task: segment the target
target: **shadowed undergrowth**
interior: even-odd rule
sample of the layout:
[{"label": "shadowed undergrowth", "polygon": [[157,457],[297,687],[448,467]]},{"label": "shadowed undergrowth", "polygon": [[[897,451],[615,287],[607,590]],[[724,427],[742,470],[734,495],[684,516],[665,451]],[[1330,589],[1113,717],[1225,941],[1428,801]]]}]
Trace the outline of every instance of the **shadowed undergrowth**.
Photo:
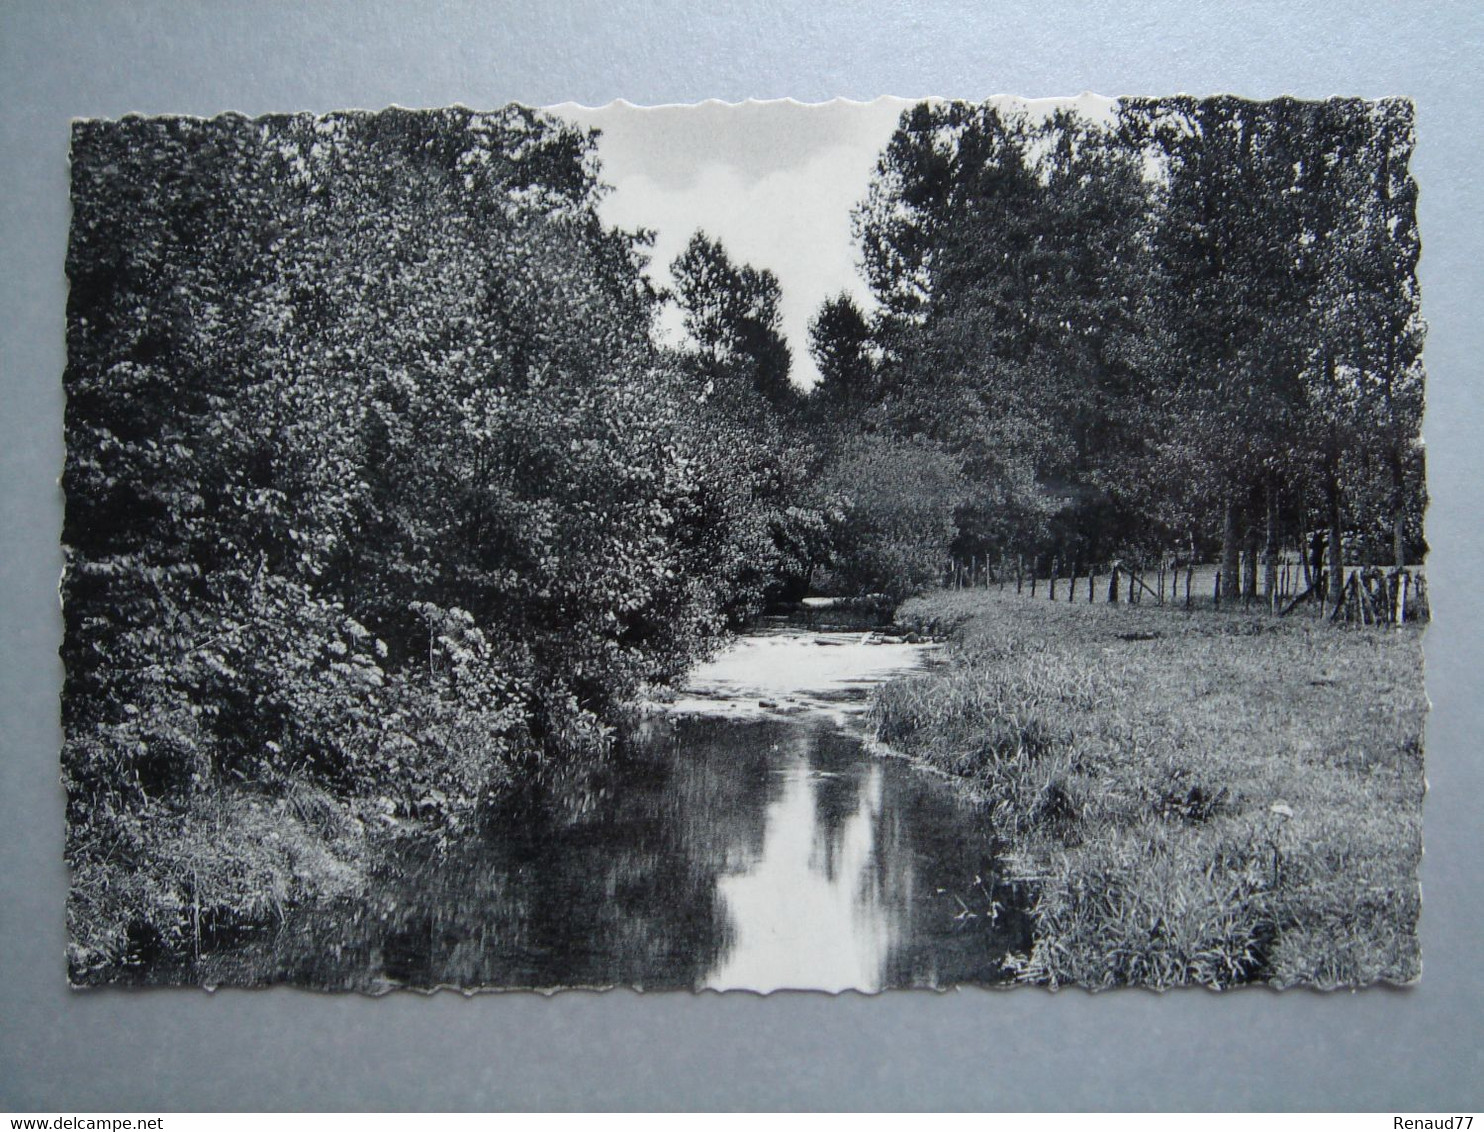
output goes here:
[{"label": "shadowed undergrowth", "polygon": [[988,591],[960,591],[913,599],[897,615],[900,623],[951,634],[944,666],[885,685],[875,697],[872,716],[878,739],[961,780],[988,801],[1015,874],[1035,890],[1033,948],[1016,963],[1021,979],[1053,985],[1308,984],[1331,987],[1416,979],[1420,969],[1416,929],[1420,906],[1423,693],[1420,631],[1344,630],[1308,621],[1122,606],[1056,604]]}]

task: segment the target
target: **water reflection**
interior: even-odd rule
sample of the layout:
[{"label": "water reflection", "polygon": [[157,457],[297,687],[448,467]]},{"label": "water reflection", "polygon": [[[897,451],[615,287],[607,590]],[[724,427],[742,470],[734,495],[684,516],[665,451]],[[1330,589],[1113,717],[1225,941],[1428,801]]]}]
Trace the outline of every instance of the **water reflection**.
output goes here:
[{"label": "water reflection", "polygon": [[1027,923],[1006,889],[996,891],[1010,910],[993,913],[987,893],[995,892],[992,834],[983,814],[951,793],[946,786],[899,761],[866,757],[856,737],[823,727],[805,730],[791,749],[780,750],[774,773],[782,789],[769,806],[762,856],[751,869],[719,879],[723,910],[733,924],[728,946],[704,983],[719,988],[856,990],[1003,982],[1005,951],[1025,947]]},{"label": "water reflection", "polygon": [[550,796],[510,804],[484,834],[452,853],[399,860],[356,904],[309,910],[291,918],[273,942],[210,961],[206,977],[226,983],[289,981],[306,985],[377,990],[398,986],[527,987],[598,986],[861,989],[1001,981],[1005,948],[1022,945],[1023,922],[1009,913],[993,923],[973,881],[994,868],[985,819],[935,780],[898,761],[867,756],[857,739],[821,721],[730,722],[703,720],[652,724],[601,784],[588,783],[582,802]]},{"label": "water reflection", "polygon": [[[995,891],[990,823],[945,783],[895,759],[874,758],[832,712],[785,717],[659,718],[639,729],[614,765],[591,778],[512,800],[466,843],[442,854],[402,855],[355,904],[310,909],[290,918],[273,941],[210,960],[202,976],[225,983],[290,981],[306,985],[374,990],[398,986],[535,987],[597,986],[858,989],[1002,982],[1004,953],[1025,946],[1025,922],[1009,893]],[[991,892],[1013,910],[993,916]]]},{"label": "water reflection", "polygon": [[827,990],[880,989],[896,924],[885,908],[874,846],[881,805],[882,772],[879,763],[849,772],[815,769],[809,757],[811,735],[801,735],[773,771],[782,790],[768,808],[762,852],[749,868],[718,878],[722,909],[733,928],[730,943],[717,967],[704,978],[707,987],[765,990],[803,987]]}]

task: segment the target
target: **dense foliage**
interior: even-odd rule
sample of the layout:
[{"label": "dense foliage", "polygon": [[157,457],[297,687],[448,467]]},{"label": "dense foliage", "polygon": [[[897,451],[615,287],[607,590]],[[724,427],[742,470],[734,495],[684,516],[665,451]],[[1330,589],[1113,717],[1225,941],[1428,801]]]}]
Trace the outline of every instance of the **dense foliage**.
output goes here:
[{"label": "dense foliage", "polygon": [[593,138],[550,118],[515,108],[488,115],[464,111],[79,123],[75,133],[69,320],[65,724],[75,975],[99,965],[188,951],[188,943],[258,922],[296,899],[354,889],[368,831],[457,829],[508,782],[565,773],[606,752],[615,721],[642,688],[681,673],[725,626],[760,607],[787,484],[757,438],[769,422],[695,408],[709,398],[684,359],[657,349],[650,332],[659,299],[643,274],[645,239],[600,224]]},{"label": "dense foliage", "polygon": [[813,398],[815,412],[861,429],[934,445],[955,459],[969,487],[958,503],[952,552],[960,557],[1088,564],[1120,557],[1220,553],[1225,572],[1255,593],[1260,553],[1269,587],[1279,546],[1308,552],[1322,530],[1334,571],[1341,555],[1402,565],[1422,554],[1421,326],[1416,285],[1415,186],[1406,170],[1413,139],[1410,104],[1399,102],[1180,99],[1124,101],[1105,125],[1062,111],[1038,122],[991,105],[922,104],[904,113],[854,219],[862,263],[877,303],[868,316],[843,297],[826,302],[813,324],[812,346],[824,377]]},{"label": "dense foliage", "polygon": [[743,624],[769,603],[805,594],[814,563],[825,553],[824,517],[808,488],[817,467],[817,449],[800,415],[802,395],[790,380],[791,352],[781,331],[781,287],[772,272],[734,263],[723,246],[698,231],[671,266],[677,302],[687,331],[686,343],[675,355],[676,368],[687,378],[691,404],[687,429],[714,473],[712,481],[728,489],[715,495],[711,519],[725,549],[725,562],[718,562],[729,596],[723,608],[731,624]]}]

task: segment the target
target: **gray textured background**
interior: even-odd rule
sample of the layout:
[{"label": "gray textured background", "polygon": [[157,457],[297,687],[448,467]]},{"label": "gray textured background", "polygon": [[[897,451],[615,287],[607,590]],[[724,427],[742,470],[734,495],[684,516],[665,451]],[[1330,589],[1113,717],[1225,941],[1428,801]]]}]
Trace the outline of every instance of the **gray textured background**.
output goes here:
[{"label": "gray textured background", "polygon": [[[1123,4],[755,3],[744,11],[693,2],[329,3],[0,3],[0,548],[0,1109],[397,1108],[1215,1108],[1464,1109],[1481,1107],[1479,881],[1481,541],[1472,513],[1484,463],[1484,403],[1477,376],[1484,343],[1471,301],[1483,292],[1481,129],[1476,94],[1484,14],[1476,5],[1375,3]],[[1423,983],[1356,994],[989,992],[842,997],[595,994],[359,998],[296,992],[69,993],[63,979],[62,799],[57,780],[59,497],[68,118],[140,112],[214,113],[450,104],[664,102],[755,97],[1064,95],[1088,89],[1104,94],[1411,95],[1419,104],[1424,307],[1428,322],[1431,577],[1437,621],[1428,633],[1429,720]]]}]

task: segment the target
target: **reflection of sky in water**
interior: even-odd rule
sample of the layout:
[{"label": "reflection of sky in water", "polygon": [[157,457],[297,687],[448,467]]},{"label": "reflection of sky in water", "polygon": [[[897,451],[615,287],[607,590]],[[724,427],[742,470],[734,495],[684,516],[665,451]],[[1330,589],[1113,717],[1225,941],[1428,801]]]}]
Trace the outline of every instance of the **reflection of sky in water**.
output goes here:
[{"label": "reflection of sky in water", "polygon": [[[309,985],[382,989],[393,986],[530,987],[602,986],[860,989],[1003,981],[1005,947],[1025,948],[1024,925],[958,914],[987,904],[975,878],[994,873],[992,830],[985,816],[941,780],[900,761],[868,755],[853,729],[839,727],[841,697],[883,671],[909,669],[924,657],[920,646],[866,644],[861,634],[829,634],[826,646],[787,630],[749,638],[697,675],[712,703],[728,700],[751,711],[661,715],[634,730],[613,762],[506,801],[479,829],[441,853],[409,851],[378,872],[369,891],[355,905],[302,908],[271,937],[213,957],[201,975],[221,984],[285,980]],[[788,708],[758,711],[758,699],[775,697]]]},{"label": "reflection of sky in water", "polygon": [[[904,928],[905,905],[885,898],[887,880],[882,867],[883,774],[880,762],[855,760],[837,769],[816,765],[818,733],[801,725],[770,770],[776,793],[767,806],[762,850],[741,869],[718,877],[717,890],[729,930],[720,963],[704,977],[707,987],[760,990],[792,988],[880,990],[885,983],[889,957]],[[748,636],[692,673],[674,711],[735,718],[769,714],[771,710],[842,715],[843,698],[920,664],[927,649],[863,633],[810,633],[791,629]],[[896,861],[900,873],[892,889],[910,892],[910,860]]]},{"label": "reflection of sky in water", "polygon": [[882,766],[870,764],[856,793],[856,808],[833,831],[820,821],[817,786],[824,771],[813,770],[804,752],[795,750],[774,772],[782,782],[782,794],[769,805],[762,855],[746,872],[718,877],[717,888],[731,925],[731,943],[718,966],[704,980],[706,986],[721,989],[742,988],[762,991],[791,988],[880,990],[897,928],[893,911],[882,902],[876,876],[875,832],[882,805]]}]

